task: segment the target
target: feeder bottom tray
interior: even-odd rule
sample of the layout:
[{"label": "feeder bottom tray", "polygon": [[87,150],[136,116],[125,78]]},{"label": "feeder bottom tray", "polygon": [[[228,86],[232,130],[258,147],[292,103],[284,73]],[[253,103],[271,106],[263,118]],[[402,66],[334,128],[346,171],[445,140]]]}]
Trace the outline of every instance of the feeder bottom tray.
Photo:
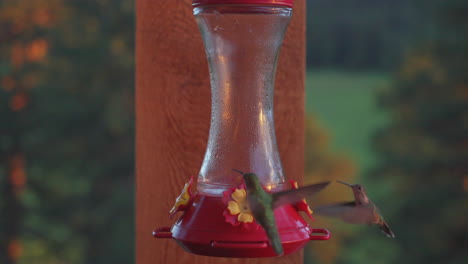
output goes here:
[{"label": "feeder bottom tray", "polygon": [[[227,222],[222,214],[227,207],[223,202],[221,197],[203,195],[197,194],[194,199],[193,203],[176,223],[171,228],[167,227],[156,229],[152,234],[157,238],[173,238],[182,247],[190,253],[209,256],[226,257],[251,258],[262,257],[276,257],[275,253],[269,244],[267,236],[262,227],[257,224],[252,228],[247,229],[241,226],[234,226]],[[284,255],[293,253],[303,248],[309,240],[328,240],[331,234],[325,229],[311,229],[292,205],[287,205],[274,210],[277,225],[284,250]]]}]

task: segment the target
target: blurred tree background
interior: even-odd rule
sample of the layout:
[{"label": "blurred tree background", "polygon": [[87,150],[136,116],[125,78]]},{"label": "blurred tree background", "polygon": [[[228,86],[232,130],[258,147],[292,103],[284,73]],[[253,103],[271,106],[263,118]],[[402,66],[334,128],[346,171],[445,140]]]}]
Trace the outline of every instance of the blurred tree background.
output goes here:
[{"label": "blurred tree background", "polygon": [[0,4],[0,199],[0,264],[21,263],[132,263],[134,251],[133,204],[133,140],[133,104],[134,2],[126,0],[2,0]]},{"label": "blurred tree background", "polygon": [[[306,183],[327,179],[363,183],[373,201],[377,203],[396,234],[396,239],[388,239],[375,228],[349,225],[317,216],[313,226],[325,226],[333,231],[333,240],[309,243],[305,252],[307,263],[466,263],[468,259],[468,84],[467,32],[468,4],[465,0],[333,0],[307,0],[308,69],[306,106],[308,117],[306,121]],[[81,264],[130,263],[134,262],[133,169],[134,5],[134,0],[1,0],[0,9],[0,264],[59,263]],[[347,186],[334,185],[314,200],[313,205],[353,199],[351,191]]]},{"label": "blurred tree background", "polygon": [[[309,3],[308,29],[309,47],[308,61],[311,68],[308,84],[307,106],[310,114],[318,116],[319,121],[333,137],[332,149],[354,161],[358,173],[352,181],[364,184],[370,196],[379,206],[396,235],[396,239],[388,239],[375,228],[351,226],[319,217],[318,225],[325,225],[334,231],[333,247],[311,243],[305,257],[312,263],[468,263],[468,153],[468,2],[460,0],[368,1],[328,1],[314,0]],[[348,201],[352,199],[352,192],[347,186],[334,186],[332,195],[346,193]],[[307,165],[309,171],[317,165]]]}]

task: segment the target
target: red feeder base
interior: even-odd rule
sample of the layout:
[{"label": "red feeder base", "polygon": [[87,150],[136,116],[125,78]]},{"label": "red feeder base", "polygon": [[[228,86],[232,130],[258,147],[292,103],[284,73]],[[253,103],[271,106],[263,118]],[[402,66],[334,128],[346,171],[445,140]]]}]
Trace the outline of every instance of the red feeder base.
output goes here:
[{"label": "red feeder base", "polygon": [[[222,201],[222,197],[218,197],[202,195],[197,194],[192,205],[174,225],[172,228],[166,227],[156,229],[153,233],[154,237],[159,238],[174,238],[178,244],[190,253],[209,256],[224,257],[250,258],[263,257],[276,257],[275,253],[269,244],[266,234],[262,227],[255,223],[255,228],[248,230],[241,226],[234,226],[224,220],[223,212],[227,207]],[[329,231],[325,229],[312,229],[308,225],[298,213],[293,206],[289,205],[275,209],[275,215],[276,221],[283,246],[285,255],[293,253],[303,248],[309,240],[327,240],[331,237]]]}]

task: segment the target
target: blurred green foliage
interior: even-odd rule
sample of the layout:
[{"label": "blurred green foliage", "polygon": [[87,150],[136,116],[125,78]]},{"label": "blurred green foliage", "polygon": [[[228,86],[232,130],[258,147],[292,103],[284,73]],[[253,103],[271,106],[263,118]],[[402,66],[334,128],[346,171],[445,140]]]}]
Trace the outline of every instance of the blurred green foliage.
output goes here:
[{"label": "blurred green foliage", "polygon": [[[372,136],[377,128],[382,127],[390,121],[389,115],[380,110],[375,103],[375,98],[380,91],[389,85],[390,79],[387,74],[374,72],[351,72],[343,70],[335,71],[312,71],[308,74],[306,90],[306,107],[308,116],[317,116],[317,118],[308,117],[306,136],[306,181],[315,182],[321,180],[341,180],[347,182],[357,182],[366,184],[360,176],[373,166],[378,159],[375,152],[370,147]],[[307,263],[336,263],[338,257],[347,245],[347,241],[358,233],[362,227],[345,224],[337,220],[316,216],[317,221],[310,224],[317,227],[325,227],[333,231],[333,239],[322,243],[311,243],[305,253]],[[314,199],[314,204],[324,204],[352,200],[352,192],[348,187],[339,185],[332,185]],[[330,164],[333,168],[325,171],[320,175],[309,173],[326,166],[330,163],[324,158],[331,155],[342,162]],[[317,138],[317,133],[321,133],[326,138]],[[382,236],[377,232],[377,239],[387,239]],[[380,188],[370,190],[371,195]],[[362,258],[360,263],[367,263]],[[378,232],[377,229],[371,231]]]},{"label": "blurred green foliage", "polygon": [[134,243],[133,226],[133,154],[133,90],[134,10],[132,1],[122,1],[6,0],[0,3],[1,72],[0,105],[0,168],[0,189],[0,263],[48,263],[132,263]]},{"label": "blurred green foliage", "polygon": [[[468,41],[466,37],[468,2],[456,0],[434,1],[413,1],[418,7],[418,31],[413,31],[406,54],[387,85],[378,84],[371,73],[352,73],[356,78],[351,80],[348,73],[327,73],[328,79],[322,83],[318,72],[315,80],[311,77],[310,85],[315,85],[308,100],[316,100],[311,107],[324,123],[337,137],[335,149],[352,153],[352,159],[367,170],[355,180],[365,185],[371,198],[378,204],[396,235],[396,239],[389,239],[379,233],[374,227],[353,227],[349,233],[334,229],[335,235],[341,239],[339,255],[328,263],[468,263],[468,231],[468,162],[468,129],[466,122],[468,115]],[[368,108],[369,92],[373,94],[373,112],[364,113],[361,108]],[[371,144],[357,140],[357,131],[368,132],[364,139]],[[324,250],[311,253],[322,259],[331,253]],[[366,92],[363,83],[373,83],[374,87]],[[376,154],[372,161],[368,159],[370,151]],[[342,88],[333,89],[335,83]],[[322,88],[328,85],[329,89]]]},{"label": "blurred green foliage", "polygon": [[382,72],[350,72],[342,69],[340,70],[333,70],[321,71],[313,70],[308,73],[306,83],[306,110],[308,115],[316,115],[316,122],[322,127],[326,127],[330,138],[332,139],[330,148],[334,152],[353,157],[357,164],[358,173],[362,173],[376,163],[376,156],[374,151],[368,147],[371,142],[371,138],[376,129],[385,125],[389,120],[388,114],[380,109],[376,104],[376,97],[380,91],[388,87],[390,80],[389,74]]},{"label": "blurred green foliage", "polygon": [[307,39],[308,43],[307,62],[309,67],[318,68],[345,69],[349,71],[375,70],[386,71],[391,70],[400,63],[409,47],[415,31],[424,28],[419,17],[419,7],[414,1],[398,0],[314,0],[307,2]]},{"label": "blurred green foliage", "polygon": [[[468,215],[464,212],[468,212],[468,147],[468,127],[466,121],[468,117],[468,74],[468,41],[466,37],[468,3],[464,1],[432,1],[422,10],[427,12],[433,22],[432,27],[433,35],[424,37],[415,47],[395,77],[392,87],[380,95],[380,105],[391,112],[392,122],[386,127],[375,134],[373,146],[382,158],[375,168],[369,172],[366,178],[374,185],[386,184],[390,187],[382,192],[388,197],[399,197],[393,201],[388,199],[382,203],[388,210],[388,216],[400,238],[391,248],[394,261],[389,260],[382,263],[406,262],[411,263],[466,263],[468,259]],[[375,243],[372,248],[386,245]]]}]

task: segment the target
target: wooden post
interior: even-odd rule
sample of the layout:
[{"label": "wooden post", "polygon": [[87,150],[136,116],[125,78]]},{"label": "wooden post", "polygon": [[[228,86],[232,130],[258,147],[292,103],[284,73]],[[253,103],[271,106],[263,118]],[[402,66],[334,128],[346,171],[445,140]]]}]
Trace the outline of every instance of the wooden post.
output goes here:
[{"label": "wooden post", "polygon": [[[136,225],[136,264],[190,263],[194,264],[225,263],[259,264],[263,263],[284,264],[298,264],[303,262],[302,252],[283,257],[263,259],[236,259],[205,257],[189,254],[182,249],[171,239],[154,239],[150,232],[156,227],[173,225],[173,220],[169,219],[168,212],[184,183],[193,175],[197,175],[201,166],[207,142],[210,118],[210,93],[208,69],[200,34],[194,20],[190,0],[137,0],[136,57]],[[304,168],[304,98],[305,64],[305,0],[295,0],[294,14],[281,51],[276,80],[275,97],[275,119],[277,138],[286,178],[302,181]]]}]

